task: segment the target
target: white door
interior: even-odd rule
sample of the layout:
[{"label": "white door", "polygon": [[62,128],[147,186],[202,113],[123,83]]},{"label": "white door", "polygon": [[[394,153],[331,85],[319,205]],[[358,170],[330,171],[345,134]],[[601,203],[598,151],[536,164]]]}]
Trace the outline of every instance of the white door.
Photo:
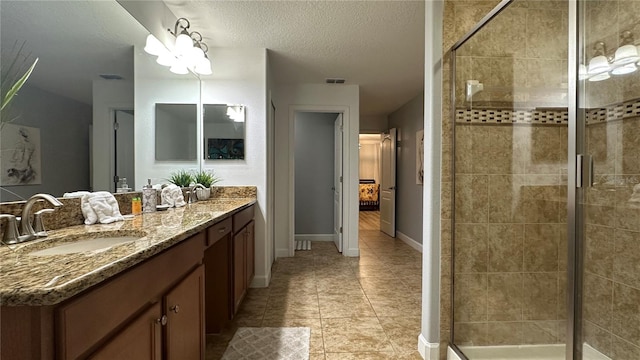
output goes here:
[{"label": "white door", "polygon": [[396,186],[396,138],[397,130],[393,128],[389,130],[389,134],[383,134],[382,146],[381,167],[382,172],[380,188],[380,229],[385,233],[395,238],[395,208]]},{"label": "white door", "polygon": [[342,189],[343,183],[343,172],[342,155],[343,141],[342,118],[342,114],[339,114],[334,123],[334,183],[333,187],[334,197],[334,241],[339,252],[342,252],[343,246],[343,228],[343,218],[342,213],[343,193]]},{"label": "white door", "polygon": [[126,178],[128,186],[133,188],[135,183],[134,150],[134,114],[133,110],[123,110],[119,109],[114,111],[114,147],[115,151],[114,158],[115,171],[114,182],[114,192],[120,178]]}]

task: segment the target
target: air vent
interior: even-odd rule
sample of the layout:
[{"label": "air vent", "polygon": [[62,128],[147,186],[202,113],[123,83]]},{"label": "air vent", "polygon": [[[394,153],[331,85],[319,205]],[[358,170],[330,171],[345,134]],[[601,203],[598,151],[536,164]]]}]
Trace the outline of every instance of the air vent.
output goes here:
[{"label": "air vent", "polygon": [[122,80],[123,78],[122,76],[115,74],[100,74],[99,76],[104,79],[109,80]]},{"label": "air vent", "polygon": [[346,80],[343,78],[327,78],[326,81],[326,83],[333,84],[344,84]]}]

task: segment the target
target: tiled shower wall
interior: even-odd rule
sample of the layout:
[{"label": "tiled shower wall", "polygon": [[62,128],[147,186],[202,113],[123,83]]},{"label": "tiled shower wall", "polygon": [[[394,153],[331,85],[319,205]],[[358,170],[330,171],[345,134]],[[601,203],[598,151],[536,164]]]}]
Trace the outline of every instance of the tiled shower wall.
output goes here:
[{"label": "tiled shower wall", "polygon": [[584,278],[584,327],[584,341],[612,359],[640,359],[640,114],[621,119],[589,124],[587,128],[587,141],[590,152],[594,156],[595,184],[586,191],[586,212]]},{"label": "tiled shower wall", "polygon": [[565,325],[566,249],[566,192],[567,126],[563,124],[552,125],[504,124],[471,124],[457,123],[456,128],[455,248],[454,327],[455,343],[459,345],[500,345],[545,344],[563,342]]}]

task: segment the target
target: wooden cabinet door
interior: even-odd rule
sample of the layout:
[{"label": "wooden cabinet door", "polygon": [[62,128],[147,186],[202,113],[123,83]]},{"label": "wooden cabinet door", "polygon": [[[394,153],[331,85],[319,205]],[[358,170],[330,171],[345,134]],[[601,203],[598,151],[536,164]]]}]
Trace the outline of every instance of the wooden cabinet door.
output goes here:
[{"label": "wooden cabinet door", "polygon": [[238,310],[246,291],[246,263],[245,265],[246,243],[245,239],[246,233],[245,229],[243,229],[233,237],[233,302],[234,306],[233,311],[234,315]]},{"label": "wooden cabinet door", "polygon": [[90,359],[103,360],[121,359],[124,360],[129,359],[133,360],[140,359],[160,360],[162,357],[162,326],[161,322],[162,316],[161,307],[161,303],[156,303],[136,319],[104,346],[89,357]]},{"label": "wooden cabinet door", "polygon": [[216,241],[212,246],[205,250],[204,260],[205,272],[205,304],[206,326],[206,334],[220,333],[224,327],[230,320],[233,307],[231,292],[232,286],[230,277],[231,271],[231,234],[227,234],[223,238]]},{"label": "wooden cabinet door", "polygon": [[165,338],[167,360],[195,360],[204,359],[204,270],[201,264],[175,287],[164,296],[165,312],[167,319]]},{"label": "wooden cabinet door", "polygon": [[255,236],[254,231],[255,227],[255,223],[253,220],[246,226],[246,275],[246,289],[248,289],[255,274]]}]

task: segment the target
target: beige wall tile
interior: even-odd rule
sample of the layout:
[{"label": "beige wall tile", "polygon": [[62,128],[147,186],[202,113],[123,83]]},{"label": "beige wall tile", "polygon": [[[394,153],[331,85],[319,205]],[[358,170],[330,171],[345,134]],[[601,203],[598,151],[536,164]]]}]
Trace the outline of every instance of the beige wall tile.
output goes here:
[{"label": "beige wall tile", "polygon": [[488,185],[488,177],[479,175],[458,175],[456,182],[455,205],[456,221],[460,223],[487,223]]},{"label": "beige wall tile", "polygon": [[614,284],[613,305],[613,321],[612,332],[616,335],[630,342],[636,346],[640,346],[640,290],[617,283]]},{"label": "beige wall tile", "polygon": [[[610,251],[610,253],[615,260],[613,263],[613,280],[636,288],[640,288],[640,232],[627,231],[623,230],[615,230],[615,252]],[[602,241],[611,241],[611,237]]]},{"label": "beige wall tile", "polygon": [[488,330],[487,341],[488,345],[517,345],[522,344],[524,336],[523,331],[522,322],[488,322]]},{"label": "beige wall tile", "polygon": [[460,346],[464,345],[469,346],[480,346],[487,345],[487,333],[488,325],[485,321],[480,323],[454,323],[454,340],[455,344]]},{"label": "beige wall tile", "polygon": [[617,157],[622,160],[618,163],[622,167],[616,169],[616,174],[640,174],[640,157],[638,151],[640,147],[640,121],[637,117],[632,119],[624,120],[619,127],[619,133],[618,137],[621,141],[619,146],[620,152]]},{"label": "beige wall tile", "polygon": [[606,330],[611,330],[612,322],[612,306],[613,284],[611,280],[587,273],[584,276],[583,295],[584,293],[583,308],[584,306],[583,314],[584,320],[590,321]]},{"label": "beige wall tile", "polygon": [[588,344],[600,352],[607,356],[611,357],[612,353],[612,344],[613,336],[611,332],[604,329],[589,321],[583,321],[583,334],[584,342]]},{"label": "beige wall tile", "polygon": [[530,9],[527,11],[526,26],[526,31],[527,47],[526,56],[532,58],[563,59],[567,59],[567,42],[568,44],[567,32],[566,13],[559,10],[535,9]]},{"label": "beige wall tile", "polygon": [[522,320],[523,304],[523,275],[520,273],[493,273],[488,275],[487,315],[489,321],[499,321]]},{"label": "beige wall tile", "polygon": [[640,359],[640,346],[637,346],[617,336],[613,336],[612,355],[612,359],[616,360],[629,359]]},{"label": "beige wall tile", "polygon": [[616,148],[619,141],[617,141],[618,135],[618,129],[620,125],[618,122],[608,122],[598,124],[588,125],[586,131],[586,140],[588,148],[588,153],[593,156],[594,166],[594,170],[597,175],[604,174],[614,174],[616,166]]},{"label": "beige wall tile", "polygon": [[553,344],[558,343],[558,328],[559,324],[558,321],[531,321],[527,322],[523,322],[523,344]]},{"label": "beige wall tile", "polygon": [[586,225],[586,232],[585,252],[584,267],[586,271],[608,278],[611,278],[613,274],[614,246],[614,232],[613,228],[603,226],[591,225]]},{"label": "beige wall tile", "polygon": [[456,273],[481,272],[487,272],[488,266],[488,236],[486,224],[456,224],[455,235],[454,263]]},{"label": "beige wall tile", "polygon": [[560,241],[564,242],[564,239],[559,238],[565,233],[561,230],[566,226],[562,224],[526,224],[524,235],[524,271],[558,271],[558,245]]},{"label": "beige wall tile", "polygon": [[524,285],[523,304],[523,320],[557,320],[557,315],[558,303],[560,300],[558,294],[558,272],[551,272],[549,273],[527,273],[523,274]]},{"label": "beige wall tile", "polygon": [[480,321],[487,321],[487,274],[455,274],[454,320],[459,322]]},{"label": "beige wall tile", "polygon": [[489,247],[488,270],[491,272],[519,272],[523,270],[524,230],[524,225],[518,224],[488,224]]}]

